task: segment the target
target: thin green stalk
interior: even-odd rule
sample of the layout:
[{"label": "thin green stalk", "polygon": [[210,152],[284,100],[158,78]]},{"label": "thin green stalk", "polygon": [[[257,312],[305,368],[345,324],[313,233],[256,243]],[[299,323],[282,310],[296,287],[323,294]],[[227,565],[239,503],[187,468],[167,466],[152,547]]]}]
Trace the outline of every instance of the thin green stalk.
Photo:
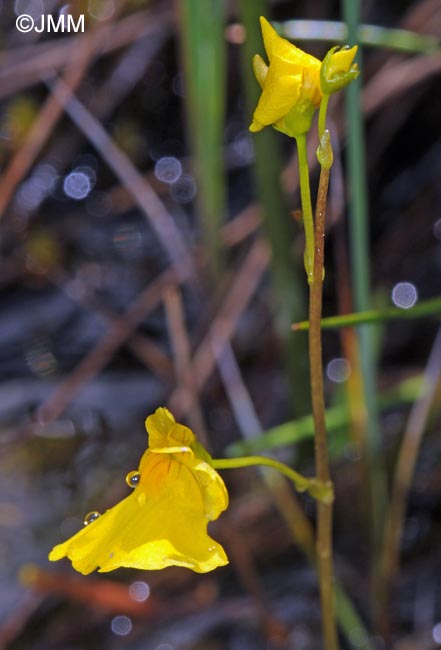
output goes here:
[{"label": "thin green stalk", "polygon": [[303,134],[296,137],[300,183],[300,188],[302,208],[302,216],[305,234],[305,267],[309,284],[311,284],[314,270],[314,226],[311,199],[308,162],[307,157],[306,134]]},{"label": "thin green stalk", "polygon": [[321,502],[328,503],[332,503],[333,499],[333,493],[332,486],[329,481],[325,482],[321,482],[315,478],[308,478],[303,476],[288,466],[274,459],[260,456],[248,456],[248,457],[213,459],[213,467],[216,469],[234,469],[259,465],[271,467],[277,470],[292,481],[297,491],[302,492],[308,491],[312,496]]},{"label": "thin green stalk", "polygon": [[320,104],[318,120],[318,130],[319,140],[321,140],[324,133],[326,129],[326,120],[327,112],[330,96],[326,94],[322,96],[322,100]]}]

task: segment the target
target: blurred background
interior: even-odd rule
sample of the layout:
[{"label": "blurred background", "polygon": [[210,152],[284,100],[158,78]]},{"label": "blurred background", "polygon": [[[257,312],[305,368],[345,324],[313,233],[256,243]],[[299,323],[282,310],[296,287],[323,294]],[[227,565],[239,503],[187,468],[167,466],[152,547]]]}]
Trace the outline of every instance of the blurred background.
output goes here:
[{"label": "blurred background", "polygon": [[[167,405],[178,419],[190,425],[215,457],[257,452],[279,458],[309,476],[314,473],[306,333],[290,326],[307,318],[307,287],[303,265],[303,239],[294,142],[270,129],[251,137],[247,129],[260,91],[251,71],[251,55],[263,52],[258,17],[264,13],[282,34],[321,59],[332,45],[359,42],[360,81],[330,103],[334,159],[329,201],[324,317],[370,310],[370,326],[324,329],[324,359],[332,467],[336,484],[335,537],[338,617],[342,648],[421,650],[441,646],[440,402],[441,142],[440,50],[441,8],[438,0],[335,0],[79,0],[68,4],[54,0],[1,0],[0,5],[0,301],[0,647],[18,650],[82,650],[93,648],[159,650],[320,649],[320,616],[313,548],[314,502],[273,474],[247,470],[222,472],[231,494],[231,507],[209,530],[225,547],[231,565],[204,576],[174,567],[160,572],[119,571],[104,575],[76,575],[67,561],[51,565],[46,558],[51,547],[79,530],[88,511],[104,511],[129,493],[123,477],[136,467],[147,443],[143,419],[161,405]],[[315,133],[310,134],[312,194],[316,192]],[[18,31],[16,19],[26,13],[38,30]],[[47,17],[65,18],[65,30],[55,30]]]}]

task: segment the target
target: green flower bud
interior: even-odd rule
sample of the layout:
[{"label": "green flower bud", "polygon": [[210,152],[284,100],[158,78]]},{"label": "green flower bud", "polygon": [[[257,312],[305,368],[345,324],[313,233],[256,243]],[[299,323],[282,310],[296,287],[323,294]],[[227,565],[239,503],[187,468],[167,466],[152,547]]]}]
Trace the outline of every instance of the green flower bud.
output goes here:
[{"label": "green flower bud", "polygon": [[353,61],[357,52],[358,46],[354,46],[350,49],[348,45],[341,49],[338,46],[331,48],[325,57],[321,65],[320,72],[320,82],[321,90],[324,95],[329,95],[337,92],[351,83],[359,74],[358,65],[353,63]]}]

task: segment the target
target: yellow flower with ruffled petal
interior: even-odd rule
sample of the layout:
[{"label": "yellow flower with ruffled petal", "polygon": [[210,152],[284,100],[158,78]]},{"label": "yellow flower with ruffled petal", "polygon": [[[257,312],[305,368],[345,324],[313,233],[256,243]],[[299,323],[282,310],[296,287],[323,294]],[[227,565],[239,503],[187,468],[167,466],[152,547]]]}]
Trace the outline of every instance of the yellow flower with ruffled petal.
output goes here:
[{"label": "yellow flower with ruffled petal", "polygon": [[228,495],[223,480],[210,464],[211,458],[190,429],[175,422],[174,417],[166,408],[158,408],[154,414],[146,418],[146,426],[149,437],[149,446],[141,459],[138,472],[131,472],[127,477],[128,483],[134,487],[133,493],[100,516],[90,517],[90,523],[65,542],[54,547],[48,556],[53,562],[67,556],[77,571],[87,575],[98,567],[100,572],[108,572],[120,567],[154,570],[173,565],[186,567],[197,572],[207,572],[228,563],[224,549],[206,533],[208,521],[215,520],[228,505]]},{"label": "yellow flower with ruffled petal", "polygon": [[253,59],[253,66],[256,78],[263,89],[256,109],[254,113],[250,131],[259,131],[266,126],[271,125],[290,136],[295,137],[309,130],[314,112],[319,105],[322,97],[320,86],[320,71],[321,61],[313,56],[306,53],[279,35],[265,18],[261,16],[260,20],[265,50],[269,60],[269,67],[259,55],[255,55]]}]

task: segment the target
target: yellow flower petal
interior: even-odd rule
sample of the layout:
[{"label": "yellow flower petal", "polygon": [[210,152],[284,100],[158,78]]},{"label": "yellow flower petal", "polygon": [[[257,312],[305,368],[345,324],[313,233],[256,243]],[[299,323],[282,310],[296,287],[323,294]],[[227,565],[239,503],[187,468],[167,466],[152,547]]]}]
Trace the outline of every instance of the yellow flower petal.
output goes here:
[{"label": "yellow flower petal", "polygon": [[188,428],[176,423],[170,412],[165,409],[158,409],[155,414],[147,419],[150,440],[158,445],[161,439],[166,446],[175,441],[180,449],[183,445],[186,450],[175,453],[165,453],[163,448],[158,448],[159,453],[148,448],[142,457],[139,465],[140,479],[132,494],[99,517],[65,542],[54,547],[48,556],[53,562],[67,556],[77,571],[87,574],[97,568],[103,573],[121,567],[153,570],[172,565],[184,566],[198,572],[206,572],[229,563],[223,548],[207,534],[207,521],[216,519],[228,505],[228,496],[223,480],[204,458],[199,458],[187,444],[196,437]]},{"label": "yellow flower petal", "polygon": [[[261,15],[260,20],[265,49],[269,59],[270,65],[272,64],[274,59],[278,59],[282,63],[289,67],[290,72],[293,73],[293,66],[296,67],[295,73],[308,68],[316,68],[318,71],[322,62],[315,57],[305,52],[286,39],[280,36],[268,21]],[[285,74],[289,73],[287,69]]]},{"label": "yellow flower petal", "polygon": [[253,119],[251,124],[249,127],[249,131],[253,132],[257,132],[262,130],[266,125],[261,123],[253,117]]},{"label": "yellow flower petal", "polygon": [[228,494],[224,482],[218,473],[206,462],[196,459],[192,465],[192,469],[201,488],[201,492],[203,497],[206,518],[211,521],[217,519],[221,513],[228,507]]},{"label": "yellow flower petal", "polygon": [[301,74],[293,76],[277,77],[274,75],[270,66],[264,88],[253,116],[254,120],[264,125],[268,125],[273,124],[289,112],[296,103],[299,97],[302,78]]},{"label": "yellow flower petal", "polygon": [[195,440],[195,436],[191,430],[183,425],[176,423],[174,418],[168,409],[162,407],[157,409],[153,415],[148,416],[145,423],[149,436],[149,448],[157,450],[168,448],[177,448],[178,452],[181,447],[190,447]]},{"label": "yellow flower petal", "polygon": [[263,89],[268,70],[268,67],[260,55],[256,54],[252,60],[254,73],[257,80],[262,89]]},{"label": "yellow flower petal", "polygon": [[[320,70],[321,62],[313,56],[306,53],[279,35],[265,18],[260,18],[264,43],[269,60],[269,68],[258,54],[253,59],[253,66],[256,77],[262,89],[262,93],[253,116],[253,121],[250,127],[250,131],[258,131],[268,125],[272,125],[291,135],[297,135],[295,115],[292,111],[298,106],[302,115],[311,105],[311,115],[320,103],[322,96],[320,88]],[[292,118],[287,122],[279,122],[290,113]],[[305,121],[301,121],[298,128],[304,128]]]}]

